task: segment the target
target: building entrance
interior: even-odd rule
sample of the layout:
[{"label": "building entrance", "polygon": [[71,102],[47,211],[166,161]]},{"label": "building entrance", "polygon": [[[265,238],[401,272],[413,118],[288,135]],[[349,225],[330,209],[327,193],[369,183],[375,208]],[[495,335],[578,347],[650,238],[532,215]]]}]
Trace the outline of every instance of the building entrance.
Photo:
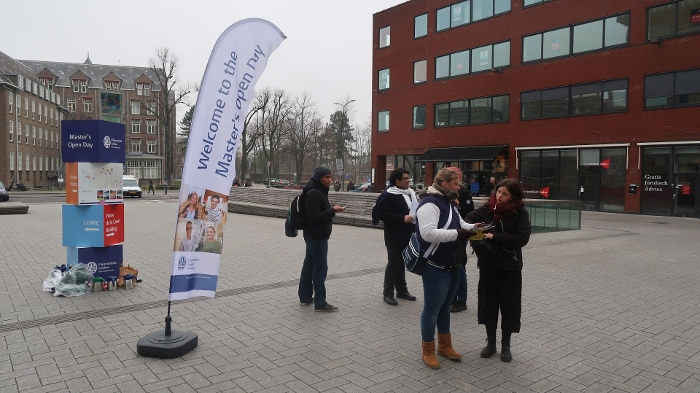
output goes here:
[{"label": "building entrance", "polygon": [[675,175],[673,181],[674,186],[673,203],[673,215],[680,217],[700,217],[700,175],[696,174],[689,175]]},{"label": "building entrance", "polygon": [[586,210],[595,211],[599,210],[599,175],[581,174],[580,177],[580,200],[582,204],[582,208]]}]

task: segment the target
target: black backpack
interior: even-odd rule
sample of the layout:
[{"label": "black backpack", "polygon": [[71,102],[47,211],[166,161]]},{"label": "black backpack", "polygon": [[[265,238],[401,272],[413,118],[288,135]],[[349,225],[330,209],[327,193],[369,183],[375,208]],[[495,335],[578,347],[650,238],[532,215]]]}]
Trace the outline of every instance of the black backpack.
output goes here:
[{"label": "black backpack", "polygon": [[304,201],[305,194],[303,193],[296,196],[292,201],[289,208],[288,213],[288,219],[290,224],[293,229],[300,230],[304,229],[306,225],[306,221]]}]

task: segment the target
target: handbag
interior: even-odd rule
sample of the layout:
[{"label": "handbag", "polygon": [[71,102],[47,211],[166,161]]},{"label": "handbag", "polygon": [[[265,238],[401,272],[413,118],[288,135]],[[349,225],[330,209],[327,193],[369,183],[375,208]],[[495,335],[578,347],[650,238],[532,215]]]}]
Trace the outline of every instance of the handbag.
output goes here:
[{"label": "handbag", "polygon": [[284,224],[285,230],[285,235],[288,237],[297,237],[298,234],[298,230],[292,227],[289,217],[285,221],[285,226]]},{"label": "handbag", "polygon": [[497,253],[498,247],[495,242],[491,239],[483,239],[481,240],[474,240],[470,242],[472,248],[478,259],[484,261],[489,259]]},{"label": "handbag", "polygon": [[[432,254],[440,243],[431,243],[427,250],[423,251],[418,238],[418,227],[416,230],[411,236],[408,244],[402,253],[403,260],[407,271],[419,275],[423,275],[427,267],[428,263],[427,256]],[[452,209],[450,206],[450,211],[448,219],[442,229],[444,229],[448,227],[452,220]]]}]

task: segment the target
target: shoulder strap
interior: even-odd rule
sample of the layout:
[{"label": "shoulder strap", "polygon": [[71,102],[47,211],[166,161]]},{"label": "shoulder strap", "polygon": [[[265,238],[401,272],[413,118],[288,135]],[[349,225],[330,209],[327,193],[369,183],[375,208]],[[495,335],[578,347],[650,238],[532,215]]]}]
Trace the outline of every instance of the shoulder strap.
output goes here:
[{"label": "shoulder strap", "polygon": [[[425,252],[423,256],[427,258],[434,250],[440,243],[439,242],[437,243],[431,243],[427,250]],[[441,229],[445,229],[448,227],[452,220],[452,213],[453,207],[449,205],[449,215],[447,220]]]}]

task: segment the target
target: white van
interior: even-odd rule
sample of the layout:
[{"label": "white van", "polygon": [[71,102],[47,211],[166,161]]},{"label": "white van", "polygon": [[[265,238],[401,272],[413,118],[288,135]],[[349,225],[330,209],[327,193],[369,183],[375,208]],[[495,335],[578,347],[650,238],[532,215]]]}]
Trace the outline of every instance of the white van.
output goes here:
[{"label": "white van", "polygon": [[137,179],[132,175],[123,175],[123,197],[129,196],[133,197],[135,196],[142,197],[142,190],[139,186]]}]

